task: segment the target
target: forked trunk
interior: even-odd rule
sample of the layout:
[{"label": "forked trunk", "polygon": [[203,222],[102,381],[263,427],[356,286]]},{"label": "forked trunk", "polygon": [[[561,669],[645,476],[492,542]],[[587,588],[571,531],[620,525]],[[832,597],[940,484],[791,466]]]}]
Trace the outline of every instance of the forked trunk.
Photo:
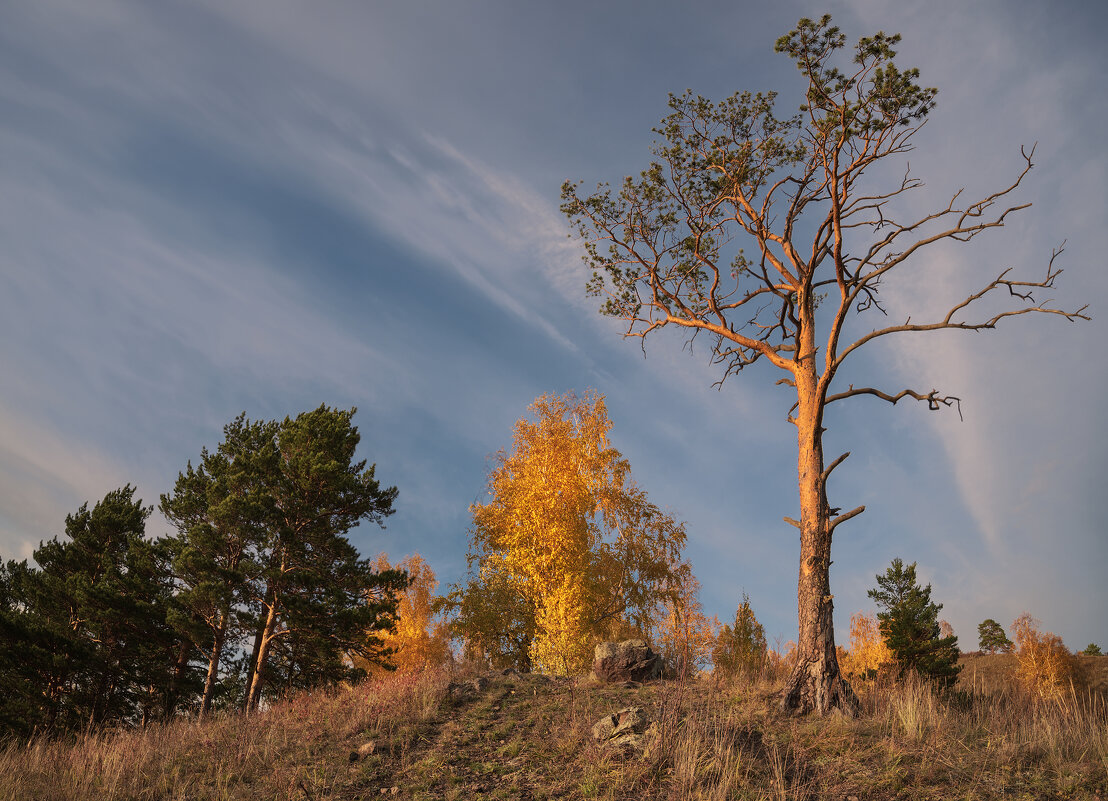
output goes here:
[{"label": "forked trunk", "polygon": [[254,677],[258,667],[258,660],[261,647],[261,643],[265,633],[265,618],[259,620],[248,665],[244,697],[242,703],[242,708],[244,712],[249,712],[250,691],[254,683]]},{"label": "forked trunk", "polygon": [[249,713],[255,709],[259,701],[270,643],[273,638],[277,622],[277,609],[281,591],[280,578],[284,576],[287,565],[287,554],[282,545],[279,550],[279,566],[276,572],[276,578],[270,578],[261,602],[267,611],[265,619],[260,622],[256,635],[251,662],[251,667],[246,685],[246,696],[244,700],[244,711]]},{"label": "forked trunk", "polygon": [[[798,636],[795,666],[786,687],[782,705],[785,710],[801,714],[813,712],[822,715],[835,708],[851,716],[857,713],[857,699],[849,685],[842,677],[838,666],[833,627],[833,597],[830,591],[829,574],[832,534],[831,513],[826,496],[822,442],[822,402],[814,369],[797,377],[798,406],[795,419],[798,431],[798,483],[800,502],[800,566],[798,584]],[[809,351],[814,362],[814,348]]]}]

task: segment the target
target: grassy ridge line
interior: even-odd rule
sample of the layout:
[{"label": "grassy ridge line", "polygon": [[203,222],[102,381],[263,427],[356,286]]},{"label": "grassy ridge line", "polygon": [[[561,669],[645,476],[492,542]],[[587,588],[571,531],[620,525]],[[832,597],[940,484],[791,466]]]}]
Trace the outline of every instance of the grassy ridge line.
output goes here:
[{"label": "grassy ridge line", "polygon": [[[958,693],[939,698],[918,681],[858,688],[864,710],[860,718],[786,718],[775,706],[782,679],[771,675],[736,684],[656,682],[635,689],[519,675],[495,676],[480,691],[461,695],[447,692],[451,676],[436,671],[316,694],[302,694],[249,718],[228,714],[199,725],[182,720],[140,731],[121,731],[0,748],[0,799],[107,799],[294,799],[312,801],[390,797],[405,799],[678,799],[893,799],[1108,798],[1108,709],[1103,696],[1073,690],[1057,703],[1034,705],[1010,690],[989,695]],[[588,734],[597,718],[629,705],[643,706],[660,727],[660,740],[644,754],[630,757],[599,749]],[[992,666],[1000,677],[1003,657],[973,657],[980,672]],[[374,752],[352,763],[349,752],[372,740]],[[1108,672],[1106,656],[1093,664]]]},{"label": "grassy ridge line", "polygon": [[[963,654],[959,661],[962,668],[957,681],[957,688],[968,692],[1002,694],[1010,691],[1019,664],[1016,654],[971,654]],[[1108,656],[1091,656],[1077,654],[1072,656],[1073,676],[1075,685],[1082,690],[1108,697]]]}]

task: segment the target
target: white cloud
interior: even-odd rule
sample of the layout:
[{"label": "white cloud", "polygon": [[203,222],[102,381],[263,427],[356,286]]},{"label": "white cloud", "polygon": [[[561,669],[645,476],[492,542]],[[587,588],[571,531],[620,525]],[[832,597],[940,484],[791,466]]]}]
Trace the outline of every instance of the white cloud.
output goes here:
[{"label": "white cloud", "polygon": [[4,557],[29,558],[39,542],[61,534],[64,529],[64,514],[73,512],[86,500],[96,501],[109,491],[128,483],[123,465],[111,461],[99,448],[89,447],[57,434],[51,427],[35,417],[0,405],[0,552]]}]

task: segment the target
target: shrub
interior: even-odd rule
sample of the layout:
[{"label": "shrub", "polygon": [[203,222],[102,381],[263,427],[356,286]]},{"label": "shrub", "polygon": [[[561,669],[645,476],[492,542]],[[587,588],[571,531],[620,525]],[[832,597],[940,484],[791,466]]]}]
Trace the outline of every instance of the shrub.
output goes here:
[{"label": "shrub", "polygon": [[763,626],[756,619],[749,602],[749,597],[744,593],[742,602],[737,609],[733,628],[724,624],[719,634],[712,655],[716,675],[731,677],[741,675],[751,679],[760,673],[765,663],[767,648]]},{"label": "shrub", "polygon": [[763,670],[765,676],[772,681],[783,680],[790,675],[796,662],[797,656],[796,642],[788,641],[783,647],[778,641],[776,649],[767,648]]},{"label": "shrub", "polygon": [[1073,659],[1060,637],[1050,632],[1039,631],[1040,622],[1026,612],[1014,621],[1011,627],[1015,641],[1018,664],[1016,677],[1023,689],[1036,700],[1055,700],[1059,698],[1064,686],[1073,677]]}]

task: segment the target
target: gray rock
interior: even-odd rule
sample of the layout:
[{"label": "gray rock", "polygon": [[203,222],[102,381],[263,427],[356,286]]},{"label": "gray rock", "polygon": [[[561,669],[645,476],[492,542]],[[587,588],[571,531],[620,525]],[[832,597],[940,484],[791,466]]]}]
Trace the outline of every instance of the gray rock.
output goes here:
[{"label": "gray rock", "polygon": [[592,728],[592,736],[603,746],[628,751],[644,750],[657,736],[657,725],[648,721],[641,707],[628,707],[598,720]]},{"label": "gray rock", "polygon": [[632,681],[639,682],[661,679],[663,663],[661,657],[652,650],[645,640],[627,640],[618,643],[612,642],[599,643],[595,648],[592,674],[599,681],[608,683]]},{"label": "gray rock", "polygon": [[357,750],[351,752],[349,758],[349,762],[356,762],[360,759],[375,753],[376,749],[376,741],[370,741],[359,746]]}]

